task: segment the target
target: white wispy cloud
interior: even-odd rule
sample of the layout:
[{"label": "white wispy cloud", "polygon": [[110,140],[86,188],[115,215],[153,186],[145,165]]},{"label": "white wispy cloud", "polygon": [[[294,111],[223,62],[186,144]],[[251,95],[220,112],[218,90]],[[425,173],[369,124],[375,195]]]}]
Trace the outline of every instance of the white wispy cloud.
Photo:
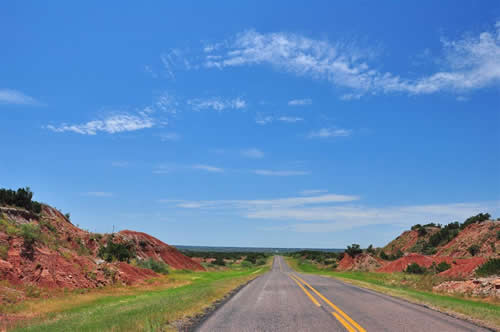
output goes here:
[{"label": "white wispy cloud", "polygon": [[427,205],[393,206],[376,208],[363,206],[338,206],[308,207],[280,209],[263,209],[251,211],[246,214],[246,218],[273,220],[296,220],[302,223],[291,224],[291,229],[298,232],[331,232],[369,225],[383,224],[402,225],[409,226],[419,223],[435,222],[448,223],[457,220],[463,220],[480,212],[494,212],[500,210],[500,202],[479,202],[475,203],[456,203]]},{"label": "white wispy cloud", "polygon": [[260,125],[265,125],[269,124],[273,122],[273,117],[271,116],[264,116],[260,114],[258,114],[255,120],[256,123]]},{"label": "white wispy cloud", "polygon": [[[403,78],[396,74],[381,71],[368,64],[371,56],[370,51],[364,54],[347,47],[343,44],[312,39],[300,35],[287,33],[268,33],[264,34],[251,30],[237,35],[232,41],[210,53],[210,57],[206,57],[205,66],[210,67],[222,68],[235,66],[268,64],[274,67],[297,75],[326,80],[339,87],[351,89],[356,93],[343,95],[343,99],[359,98],[363,94],[391,93],[400,92],[411,94],[429,94],[444,91],[459,92],[477,89],[496,84],[500,81],[500,20],[492,30],[483,32],[474,36],[470,34],[466,37],[454,41],[442,40],[443,52],[440,71],[412,79]],[[217,52],[215,58],[213,52]]]},{"label": "white wispy cloud", "polygon": [[173,49],[169,51],[164,53],[160,57],[162,63],[166,72],[167,77],[173,80],[176,78],[175,72],[179,69],[189,70],[193,68],[193,66],[189,60],[187,56],[186,57],[181,49]]},{"label": "white wispy cloud", "polygon": [[40,105],[40,103],[35,99],[19,91],[11,89],[0,89],[0,104],[6,104],[29,105]]},{"label": "white wispy cloud", "polygon": [[351,130],[344,129],[326,128],[322,128],[318,130],[310,132],[308,136],[308,138],[320,138],[339,137],[343,137],[350,136],[351,134]]},{"label": "white wispy cloud", "polygon": [[109,116],[103,119],[90,121],[86,123],[73,125],[63,124],[59,126],[47,125],[46,128],[55,132],[72,132],[87,135],[95,135],[99,132],[105,132],[111,134],[138,130],[152,127],[156,124],[153,119],[143,112],[136,115],[132,114],[118,114]]},{"label": "white wispy cloud", "polygon": [[308,196],[316,195],[321,194],[328,192],[328,190],[320,189],[314,189],[310,190],[304,190],[300,192],[301,195]]},{"label": "white wispy cloud", "polygon": [[257,175],[268,176],[299,176],[306,175],[310,174],[310,172],[304,171],[284,170],[269,170],[257,169],[259,170],[254,170],[253,173]]},{"label": "white wispy cloud", "polygon": [[187,101],[187,104],[191,106],[194,110],[198,111],[208,109],[210,109],[218,111],[222,111],[228,109],[244,109],[247,105],[246,101],[238,97],[233,99],[226,99],[219,97],[213,97],[206,99],[192,99]]},{"label": "white wispy cloud", "polygon": [[109,197],[113,196],[113,193],[109,192],[106,192],[97,191],[93,192],[87,192],[83,194],[86,196],[103,197]]},{"label": "white wispy cloud", "polygon": [[244,200],[204,200],[200,201],[172,200],[164,199],[159,202],[173,205],[179,208],[205,210],[212,214],[214,209],[220,214],[234,215],[249,219],[276,220],[289,222],[288,224],[270,228],[269,230],[289,230],[297,232],[331,232],[371,225],[387,224],[408,227],[417,223],[425,223],[432,222],[447,223],[457,220],[462,220],[481,212],[500,213],[500,201],[455,203],[424,205],[409,205],[376,207],[359,205],[360,196],[349,195],[325,194],[313,196],[272,199]]},{"label": "white wispy cloud", "polygon": [[166,133],[160,134],[160,139],[163,141],[177,141],[181,138],[179,134],[172,132],[170,133]]},{"label": "white wispy cloud", "polygon": [[264,157],[264,152],[256,148],[251,148],[249,149],[241,150],[240,153],[243,156],[247,158],[259,159]]},{"label": "white wispy cloud", "polygon": [[303,118],[299,117],[282,116],[278,118],[279,121],[284,122],[291,123],[295,123],[301,121],[303,121]]},{"label": "white wispy cloud", "polygon": [[209,172],[221,173],[225,171],[223,170],[225,169],[217,167],[209,165],[201,164],[196,164],[198,165],[193,165],[192,168]]},{"label": "white wispy cloud", "polygon": [[174,200],[164,199],[159,202],[173,204],[179,207],[188,208],[226,209],[241,209],[254,211],[254,209],[260,210],[261,208],[268,209],[290,208],[311,205],[319,205],[335,203],[348,202],[359,200],[359,196],[331,194],[325,195],[310,197],[295,197],[272,199],[248,200],[216,200],[196,201]]},{"label": "white wispy cloud", "polygon": [[288,103],[289,106],[304,106],[313,104],[311,99],[292,99],[294,100],[290,100]]}]

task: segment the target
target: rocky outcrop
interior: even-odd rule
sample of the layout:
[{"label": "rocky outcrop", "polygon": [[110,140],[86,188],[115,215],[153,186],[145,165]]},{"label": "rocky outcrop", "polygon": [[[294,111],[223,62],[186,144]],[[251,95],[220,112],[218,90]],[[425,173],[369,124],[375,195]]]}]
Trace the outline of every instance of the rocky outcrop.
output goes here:
[{"label": "rocky outcrop", "polygon": [[433,291],[438,292],[454,294],[459,294],[471,296],[482,297],[487,297],[500,298],[500,277],[490,277],[488,278],[484,278],[472,279],[464,281],[450,281],[444,282],[434,287],[433,286]]}]

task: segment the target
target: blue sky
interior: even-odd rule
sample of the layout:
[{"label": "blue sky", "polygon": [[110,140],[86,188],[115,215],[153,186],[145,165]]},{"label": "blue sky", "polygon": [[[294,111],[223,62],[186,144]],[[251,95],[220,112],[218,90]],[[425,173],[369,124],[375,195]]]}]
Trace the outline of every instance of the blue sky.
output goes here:
[{"label": "blue sky", "polygon": [[432,222],[448,223],[484,211],[500,218],[500,6],[497,1],[341,2],[319,1],[312,4],[284,1],[262,2],[149,2],[140,6],[121,2],[87,2],[80,4],[64,2],[13,2],[0,4],[0,149],[0,186],[14,188],[30,185],[38,199],[71,214],[73,222],[90,231],[107,232],[124,229],[143,230],[171,244],[296,247],[342,247],[351,243],[383,245],[413,224]]}]

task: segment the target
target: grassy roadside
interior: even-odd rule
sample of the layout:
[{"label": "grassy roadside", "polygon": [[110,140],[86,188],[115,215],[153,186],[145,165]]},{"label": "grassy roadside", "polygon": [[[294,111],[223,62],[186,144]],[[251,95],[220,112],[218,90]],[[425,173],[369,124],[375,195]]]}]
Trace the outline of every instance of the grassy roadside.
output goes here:
[{"label": "grassy roadside", "polygon": [[196,272],[182,271],[174,271],[170,274],[157,280],[149,286],[132,288],[124,287],[115,290],[111,288],[100,292],[34,301],[26,305],[18,314],[24,314],[35,318],[20,322],[15,331],[158,331],[175,331],[179,322],[201,313],[214,302],[221,299],[232,290],[263,273],[269,269],[268,265],[259,267],[249,268],[238,267],[222,271]]},{"label": "grassy roadside", "polygon": [[395,273],[391,274],[363,272],[338,272],[320,269],[313,264],[305,262],[301,262],[297,259],[291,258],[286,258],[287,261],[294,270],[301,272],[321,275],[335,278],[362,287],[370,289],[415,303],[422,304],[457,317],[467,319],[496,330],[500,330],[500,302],[488,302],[477,299],[471,299],[458,296],[452,296],[434,293],[428,290],[422,290],[429,287],[429,280],[424,276],[410,275],[403,273]]}]

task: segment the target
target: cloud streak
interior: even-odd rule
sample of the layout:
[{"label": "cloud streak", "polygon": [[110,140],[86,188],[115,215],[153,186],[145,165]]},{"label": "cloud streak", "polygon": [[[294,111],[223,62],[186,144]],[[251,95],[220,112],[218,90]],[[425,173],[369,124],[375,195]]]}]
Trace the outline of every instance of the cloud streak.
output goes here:
[{"label": "cloud streak", "polygon": [[111,134],[133,131],[153,127],[155,124],[154,120],[144,113],[142,112],[137,115],[129,114],[126,113],[122,114],[112,115],[100,120],[94,120],[86,123],[74,125],[62,124],[61,126],[47,125],[46,128],[55,132],[72,132],[84,135],[95,135],[99,132],[103,132]]},{"label": "cloud streak", "polygon": [[207,109],[211,109],[217,111],[223,111],[227,109],[244,109],[247,105],[246,101],[240,98],[229,99],[225,99],[218,97],[212,97],[214,98],[202,99],[192,99],[187,101],[187,104],[191,106],[194,110],[199,111]]},{"label": "cloud streak", "polygon": [[316,131],[313,131],[308,134],[308,138],[322,138],[341,137],[346,137],[351,135],[351,130],[343,129],[323,128],[320,129]]},{"label": "cloud streak", "polygon": [[217,167],[209,165],[201,164],[197,164],[199,165],[193,165],[192,168],[194,169],[201,170],[213,173],[220,173],[224,172],[224,169]]},{"label": "cloud streak", "polygon": [[271,170],[257,169],[259,170],[254,170],[253,173],[257,175],[268,176],[278,176],[282,177],[291,176],[299,176],[306,175],[310,174],[310,172],[304,171],[282,170]]},{"label": "cloud streak", "polygon": [[25,105],[40,105],[40,103],[35,99],[19,91],[11,89],[0,89],[0,104],[4,104]]},{"label": "cloud streak", "polygon": [[264,34],[251,30],[239,34],[224,47],[216,48],[206,56],[205,66],[211,68],[221,68],[251,65],[269,65],[276,69],[297,75],[328,81],[337,87],[351,89],[354,93],[344,95],[343,99],[355,99],[364,94],[395,93],[405,93],[414,95],[429,94],[445,91],[457,93],[473,90],[497,84],[500,80],[500,20],[492,30],[483,32],[476,36],[463,38],[455,41],[442,41],[443,55],[442,67],[439,71],[413,79],[403,78],[396,74],[380,71],[367,63],[371,56],[368,52],[363,54],[341,44],[308,38],[300,35],[287,33],[268,33]]},{"label": "cloud streak", "polygon": [[313,104],[311,99],[292,99],[294,100],[290,100],[288,103],[289,106],[305,106]]}]

